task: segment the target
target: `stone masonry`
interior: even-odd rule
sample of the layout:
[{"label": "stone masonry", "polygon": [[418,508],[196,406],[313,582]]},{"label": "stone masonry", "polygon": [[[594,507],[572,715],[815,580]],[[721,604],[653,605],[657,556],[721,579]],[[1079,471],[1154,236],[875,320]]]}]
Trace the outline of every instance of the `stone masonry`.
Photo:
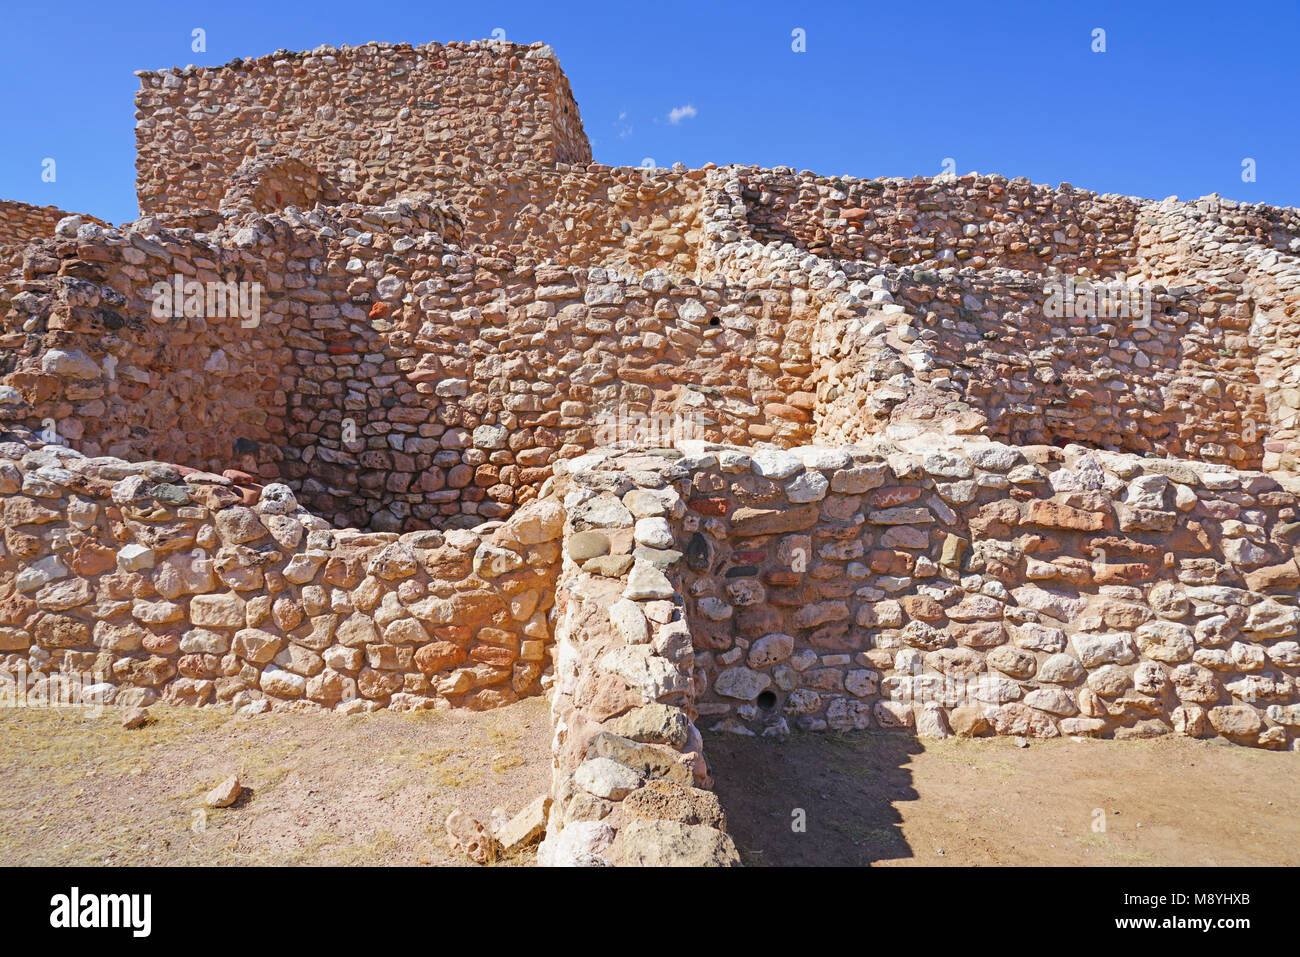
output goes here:
[{"label": "stone masonry", "polygon": [[[8,272],[21,267],[24,248],[29,243],[52,235],[57,224],[69,215],[66,211],[50,206],[40,207],[16,201],[0,200],[0,271]],[[87,216],[83,220],[100,225],[104,225],[100,220]]]},{"label": "stone masonry", "polygon": [[116,226],[59,211],[0,202],[0,542],[0,693],[278,710],[487,708],[546,692],[555,720],[553,785],[540,861],[553,864],[730,864],[738,861],[708,772],[700,729],[783,738],[791,731],[899,730],[924,736],[1191,736],[1300,751],[1300,211],[1220,199],[1160,202],[982,175],[866,180],[778,168],[625,169],[594,164],[570,86],[549,46],[485,42],[286,50],[217,67],[142,72],[136,100],[140,220]]}]

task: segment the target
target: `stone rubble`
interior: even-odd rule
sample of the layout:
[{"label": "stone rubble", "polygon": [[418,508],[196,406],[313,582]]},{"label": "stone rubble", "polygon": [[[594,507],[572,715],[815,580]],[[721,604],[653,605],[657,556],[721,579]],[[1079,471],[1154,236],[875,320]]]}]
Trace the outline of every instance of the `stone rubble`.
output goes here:
[{"label": "stone rubble", "polygon": [[234,804],[240,796],[243,790],[238,775],[231,775],[209,791],[204,798],[205,806],[212,808],[227,808]]},{"label": "stone rubble", "polygon": [[52,206],[40,207],[16,201],[0,200],[0,274],[21,268],[25,248],[29,243],[54,236],[59,227],[75,229],[86,223],[102,227],[107,225],[93,216],[72,214]]},{"label": "stone rubble", "polygon": [[460,809],[454,809],[449,815],[445,823],[448,846],[455,853],[464,855],[477,864],[489,864],[498,861],[503,853],[500,844],[483,824]]}]

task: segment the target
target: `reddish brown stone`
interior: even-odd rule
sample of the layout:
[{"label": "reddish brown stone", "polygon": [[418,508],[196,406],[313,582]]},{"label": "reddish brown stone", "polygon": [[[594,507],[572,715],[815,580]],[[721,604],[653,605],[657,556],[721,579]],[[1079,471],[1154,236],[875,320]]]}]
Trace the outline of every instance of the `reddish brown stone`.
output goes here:
[{"label": "reddish brown stone", "polygon": [[988,622],[974,622],[950,623],[945,630],[961,645],[980,648],[997,646],[1004,643],[1006,639],[1005,629],[1002,622],[990,621]]},{"label": "reddish brown stone", "polygon": [[778,569],[765,569],[762,574],[762,580],[768,585],[786,586],[797,585],[803,580],[804,575],[800,573]]},{"label": "reddish brown stone", "polygon": [[737,509],[731,516],[731,526],[732,534],[739,537],[744,537],[796,531],[810,528],[818,521],[818,506],[810,504],[794,508],[778,509],[760,509],[745,507]]},{"label": "reddish brown stone", "polygon": [[1002,538],[1008,535],[1011,527],[1020,524],[1020,512],[1014,502],[1003,499],[987,503],[980,508],[978,516],[970,521],[971,532],[993,538]]},{"label": "reddish brown stone", "polygon": [[788,587],[782,586],[774,586],[769,589],[768,600],[771,605],[782,607],[793,607],[802,606],[814,600],[815,596],[809,586],[801,585]]},{"label": "reddish brown stone", "polygon": [[1094,567],[1092,577],[1094,582],[1099,585],[1108,584],[1129,584],[1148,581],[1156,576],[1157,570],[1154,565],[1143,563],[1126,563],[1124,564],[1100,564]]},{"label": "reddish brown stone", "polygon": [[142,638],[141,642],[145,650],[158,655],[171,655],[179,652],[179,635],[173,634],[158,634],[147,632]]},{"label": "reddish brown stone", "polygon": [[91,644],[91,627],[89,623],[60,614],[46,613],[41,616],[35,627],[35,636],[37,644],[46,649],[71,648]]},{"label": "reddish brown stone", "polygon": [[1258,568],[1246,573],[1246,587],[1253,591],[1281,591],[1293,593],[1300,589],[1300,567],[1295,559],[1282,563]]},{"label": "reddish brown stone", "polygon": [[633,690],[620,678],[604,673],[583,684],[574,695],[574,704],[585,712],[593,722],[601,722],[621,714],[644,703],[641,694]]},{"label": "reddish brown stone", "polygon": [[1158,559],[1164,550],[1160,544],[1150,544],[1118,536],[1100,536],[1084,539],[1083,550],[1085,554],[1093,554],[1099,550],[1104,551],[1108,559],[1119,557],[1133,557],[1145,559]]},{"label": "reddish brown stone", "polygon": [[12,594],[0,600],[0,624],[9,625],[21,625],[37,608],[35,602],[23,596],[16,594]]},{"label": "reddish brown stone", "polygon": [[907,552],[899,550],[875,549],[868,554],[867,563],[871,570],[877,574],[892,575],[910,575],[915,560],[914,556]]},{"label": "reddish brown stone", "polygon": [[870,505],[874,508],[887,508],[905,504],[914,501],[922,495],[922,489],[915,486],[898,486],[877,489],[871,492],[869,496]]},{"label": "reddish brown stone", "polygon": [[463,706],[473,711],[487,710],[514,703],[520,699],[513,689],[508,686],[501,687],[487,687],[478,689],[470,693],[463,702]]},{"label": "reddish brown stone", "polygon": [[1113,521],[1111,515],[1095,512],[1089,512],[1049,500],[1035,499],[1030,501],[1027,513],[1021,524],[1084,531],[1100,531],[1110,528]]},{"label": "reddish brown stone", "polygon": [[423,646],[416,650],[414,657],[414,663],[419,670],[426,674],[433,674],[459,664],[465,660],[466,656],[464,649],[460,646],[448,641],[437,641]]},{"label": "reddish brown stone", "polygon": [[748,637],[759,637],[763,635],[780,631],[783,618],[775,608],[762,604],[739,607],[733,615],[734,626],[738,634]]},{"label": "reddish brown stone", "polygon": [[478,645],[470,651],[469,658],[474,661],[481,662],[502,667],[512,664],[516,657],[515,653],[507,648],[488,645]]},{"label": "reddish brown stone", "polygon": [[98,575],[116,566],[116,550],[90,542],[86,542],[76,548],[69,557],[69,567],[78,574],[88,576]]},{"label": "reddish brown stone", "polygon": [[936,621],[944,617],[943,607],[933,598],[923,595],[908,595],[900,598],[900,603],[910,617],[930,622]]},{"label": "reddish brown stone", "polygon": [[725,516],[729,513],[731,506],[731,500],[725,497],[696,497],[688,500],[687,505],[690,510],[702,515],[711,516]]}]

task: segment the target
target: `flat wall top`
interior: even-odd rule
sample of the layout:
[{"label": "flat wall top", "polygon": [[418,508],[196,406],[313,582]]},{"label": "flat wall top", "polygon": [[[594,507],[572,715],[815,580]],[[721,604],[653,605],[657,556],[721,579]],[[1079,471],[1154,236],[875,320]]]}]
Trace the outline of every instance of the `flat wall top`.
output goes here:
[{"label": "flat wall top", "polygon": [[137,94],[137,190],[142,212],[150,214],[219,207],[233,173],[247,160],[276,155],[294,156],[318,170],[343,197],[374,203],[411,188],[436,189],[473,179],[481,169],[590,161],[590,149],[568,84],[550,47],[488,42],[442,45],[372,44],[236,59],[223,66],[136,72],[143,86]]}]

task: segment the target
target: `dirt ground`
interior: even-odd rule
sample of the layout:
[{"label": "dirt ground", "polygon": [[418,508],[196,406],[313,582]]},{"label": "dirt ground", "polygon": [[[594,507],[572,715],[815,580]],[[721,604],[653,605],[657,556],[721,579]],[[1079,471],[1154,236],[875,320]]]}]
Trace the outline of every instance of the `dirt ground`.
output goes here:
[{"label": "dirt ground", "polygon": [[[77,710],[0,709],[0,865],[464,864],[446,848],[443,821],[455,805],[486,821],[498,804],[511,814],[549,787],[551,734],[546,701],[535,698],[495,711],[401,714],[236,716],[222,712],[153,706],[154,722],[134,732],[121,729],[116,708],[94,719]],[[1008,738],[919,742],[902,734],[799,734],[784,742],[707,733],[705,750],[732,833],[747,865],[1048,864],[1217,865],[1300,864],[1300,755],[1172,738],[1134,741],[1035,741],[1019,750]],[[228,810],[204,810],[203,795],[231,772],[239,772],[246,793]],[[505,863],[531,864],[531,854]]]},{"label": "dirt ground", "polygon": [[[485,821],[498,804],[512,815],[550,786],[550,722],[546,699],[535,697],[496,711],[359,715],[267,715],[244,717],[222,712],[154,705],[155,721],[137,731],[122,730],[119,709],[107,708],[99,719],[72,709],[0,709],[0,865],[56,865],[465,864],[447,849],[443,822],[454,805]],[[231,773],[239,773],[245,792],[229,809],[204,810],[203,795]]]},{"label": "dirt ground", "polygon": [[[1028,749],[1018,749],[1010,739],[920,741],[905,736],[863,733],[798,735],[784,743],[723,733],[705,735],[705,752],[734,838],[746,865],[1300,865],[1300,755],[1171,737],[1129,741],[1032,741]],[[799,833],[797,808],[804,812],[805,829]]]}]

